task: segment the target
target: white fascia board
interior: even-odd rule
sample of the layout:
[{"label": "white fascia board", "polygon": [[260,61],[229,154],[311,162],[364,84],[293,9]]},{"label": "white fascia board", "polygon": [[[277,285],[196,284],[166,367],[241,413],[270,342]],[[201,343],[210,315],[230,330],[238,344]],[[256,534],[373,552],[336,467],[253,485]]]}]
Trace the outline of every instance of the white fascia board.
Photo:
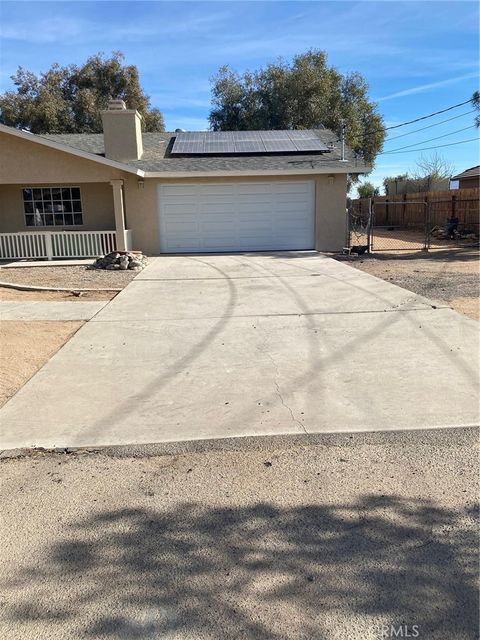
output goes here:
[{"label": "white fascia board", "polygon": [[146,173],[142,170],[136,169],[128,165],[99,156],[61,143],[49,140],[38,135],[22,131],[0,124],[0,131],[59,151],[78,157],[105,165],[125,172],[132,173],[140,177],[144,177]]},{"label": "white fascia board", "polygon": [[224,171],[214,171],[206,172],[202,171],[178,172],[173,171],[151,172],[145,172],[145,179],[154,178],[185,178],[222,177],[244,177],[267,176],[302,175],[312,175],[351,174],[360,174],[367,173],[371,170],[368,167],[361,170],[343,167],[336,167],[318,171],[320,170],[316,169],[274,170]]}]

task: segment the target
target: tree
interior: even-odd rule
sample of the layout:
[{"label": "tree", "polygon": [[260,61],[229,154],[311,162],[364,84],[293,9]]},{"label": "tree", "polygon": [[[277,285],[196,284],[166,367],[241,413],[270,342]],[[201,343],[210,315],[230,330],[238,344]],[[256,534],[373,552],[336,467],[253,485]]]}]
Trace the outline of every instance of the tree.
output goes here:
[{"label": "tree", "polygon": [[212,79],[212,107],[209,119],[212,130],[307,129],[325,126],[340,135],[342,118],[346,123],[346,143],[357,153],[363,156],[367,162],[373,162],[383,143],[385,135],[383,120],[377,111],[376,104],[368,98],[368,84],[359,73],[343,75],[333,67],[328,66],[326,52],[310,50],[305,53],[295,56],[290,64],[282,60],[254,72],[247,72],[241,75],[225,64]]},{"label": "tree", "polygon": [[367,181],[359,185],[357,189],[359,198],[371,198],[379,195],[379,188],[375,187],[372,183]]},{"label": "tree", "polygon": [[[475,91],[472,96],[472,103],[475,109],[480,113],[480,93],[479,91]],[[477,128],[479,128],[480,126],[480,115],[477,115],[475,119],[475,123]]]},{"label": "tree", "polygon": [[453,165],[448,162],[448,161],[436,151],[427,157],[422,155],[417,162],[413,177],[416,180],[424,183],[422,188],[418,191],[430,191],[435,184],[442,183],[449,180],[453,172]]},{"label": "tree", "polygon": [[[383,184],[385,195],[392,195],[398,193],[398,184],[404,184],[409,178],[407,173],[401,174],[396,176],[384,177]],[[392,185],[394,186],[392,190]]]},{"label": "tree", "polygon": [[128,108],[136,109],[143,115],[143,126],[145,131],[164,131],[164,121],[161,112],[155,108],[150,108],[150,99],[143,91],[140,84],[137,66],[123,64],[124,57],[121,52],[114,52],[109,59],[100,53],[92,56],[82,65],[70,65],[65,67],[55,64],[46,72],[38,75],[19,67],[12,79],[16,89],[0,95],[0,121],[4,124],[18,128],[25,128],[36,134],[51,133],[97,133],[102,132],[101,111],[107,108],[109,98],[120,98],[124,100]]},{"label": "tree", "polygon": [[390,195],[421,192],[449,188],[449,179],[453,171],[453,166],[442,156],[436,152],[427,157],[421,156],[417,162],[411,174],[407,173],[393,177],[386,177],[383,182],[386,195]]}]

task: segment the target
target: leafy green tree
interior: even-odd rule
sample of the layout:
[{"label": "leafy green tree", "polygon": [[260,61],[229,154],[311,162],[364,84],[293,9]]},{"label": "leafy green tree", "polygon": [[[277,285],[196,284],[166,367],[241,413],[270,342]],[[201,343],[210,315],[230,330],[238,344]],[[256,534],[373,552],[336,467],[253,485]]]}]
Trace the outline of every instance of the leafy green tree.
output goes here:
[{"label": "leafy green tree", "polygon": [[359,198],[370,198],[379,195],[379,188],[375,187],[372,183],[367,181],[359,185],[357,188]]},{"label": "leafy green tree", "polygon": [[358,73],[343,75],[327,64],[327,55],[324,51],[310,50],[305,53],[295,56],[291,62],[280,60],[259,70],[241,75],[225,64],[212,79],[212,107],[210,115],[210,125],[213,130],[308,129],[323,126],[340,134],[342,120],[346,121],[346,143],[357,153],[363,156],[367,162],[373,162],[383,143],[385,135],[383,120],[377,110],[377,105],[368,98],[368,86],[364,78]]},{"label": "leafy green tree", "polygon": [[128,108],[136,109],[143,115],[143,126],[146,131],[165,131],[162,113],[157,108],[151,108],[149,98],[143,91],[140,84],[137,66],[124,64],[124,55],[120,52],[114,52],[109,59],[100,54],[92,55],[83,65],[70,65],[65,67],[55,64],[46,72],[37,75],[20,67],[12,78],[16,90],[6,92],[0,96],[0,121],[4,124],[19,128],[26,128],[35,133],[97,133],[102,132],[101,111],[107,108],[108,100],[112,98],[120,98],[124,100]]}]

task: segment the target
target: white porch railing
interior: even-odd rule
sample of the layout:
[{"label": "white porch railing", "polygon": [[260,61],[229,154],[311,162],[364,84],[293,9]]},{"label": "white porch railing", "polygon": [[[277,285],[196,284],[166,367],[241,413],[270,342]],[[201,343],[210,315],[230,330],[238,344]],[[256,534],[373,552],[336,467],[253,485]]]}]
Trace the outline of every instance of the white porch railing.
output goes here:
[{"label": "white porch railing", "polygon": [[[116,236],[114,231],[32,231],[30,232],[8,233],[0,233],[0,259],[46,259],[50,260],[56,258],[83,258],[96,257],[116,250]],[[131,249],[131,230],[126,231],[127,250]]]}]

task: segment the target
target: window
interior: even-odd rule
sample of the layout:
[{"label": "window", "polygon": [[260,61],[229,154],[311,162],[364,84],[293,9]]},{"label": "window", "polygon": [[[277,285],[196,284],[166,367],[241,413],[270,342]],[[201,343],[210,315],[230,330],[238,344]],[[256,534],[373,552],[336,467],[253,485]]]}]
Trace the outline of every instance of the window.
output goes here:
[{"label": "window", "polygon": [[80,188],[76,187],[34,187],[23,189],[23,201],[26,226],[30,227],[35,226],[40,226],[44,227],[53,226],[62,226],[83,225],[82,205],[80,192]]}]

